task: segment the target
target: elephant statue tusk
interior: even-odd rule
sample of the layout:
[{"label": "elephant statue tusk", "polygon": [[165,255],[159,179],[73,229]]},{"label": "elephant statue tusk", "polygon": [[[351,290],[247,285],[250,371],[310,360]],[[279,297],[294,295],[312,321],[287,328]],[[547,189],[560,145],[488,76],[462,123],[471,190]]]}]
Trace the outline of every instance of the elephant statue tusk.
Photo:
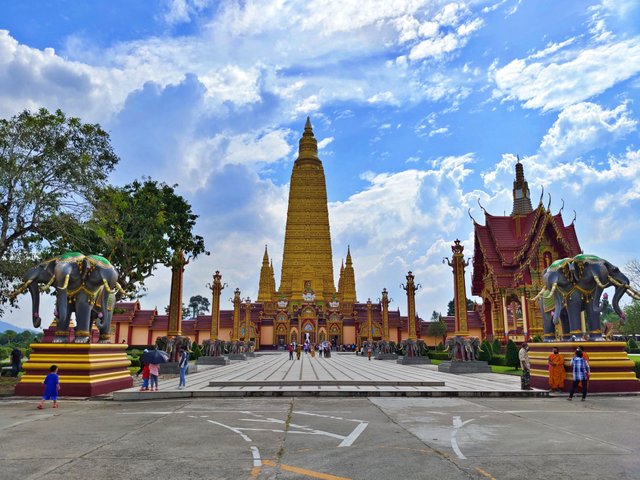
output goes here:
[{"label": "elephant statue tusk", "polygon": [[44,292],[48,290],[51,286],[55,280],[55,275],[52,275],[51,278],[48,283],[41,287],[39,291]]},{"label": "elephant statue tusk", "polygon": [[63,283],[62,287],[59,288],[62,290],[66,290],[68,286],[70,278],[70,274],[67,274],[65,277],[64,283]]},{"label": "elephant statue tusk", "polygon": [[18,295],[25,291],[32,282],[32,280],[27,280],[27,281],[23,283],[20,287],[13,292],[8,295],[9,298],[14,298]]},{"label": "elephant statue tusk", "polygon": [[629,285],[624,284],[620,282],[614,278],[610,276],[608,276],[609,281],[616,287],[629,288]]},{"label": "elephant statue tusk", "polygon": [[109,294],[113,293],[112,289],[110,288],[108,283],[106,279],[103,279],[103,284],[106,290]]},{"label": "elephant statue tusk", "polygon": [[547,289],[543,287],[540,291],[534,298],[528,300],[531,302],[535,302],[539,299],[541,295],[543,295],[546,290]]},{"label": "elephant statue tusk", "polygon": [[125,296],[130,296],[130,293],[125,291],[118,282],[116,282],[116,286],[117,290]]},{"label": "elephant statue tusk", "polygon": [[552,286],[552,288],[549,292],[549,297],[553,296],[554,293],[557,288],[558,285],[556,281]]},{"label": "elephant statue tusk", "polygon": [[[602,284],[597,275],[593,275],[594,280],[598,287],[603,288],[603,289],[609,286],[608,284]],[[609,278],[611,278],[610,276]]]}]

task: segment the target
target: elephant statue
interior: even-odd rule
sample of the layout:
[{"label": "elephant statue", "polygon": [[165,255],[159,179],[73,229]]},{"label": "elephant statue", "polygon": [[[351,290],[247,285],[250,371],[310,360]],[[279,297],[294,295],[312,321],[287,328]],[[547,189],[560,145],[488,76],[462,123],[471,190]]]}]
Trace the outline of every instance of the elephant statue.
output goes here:
[{"label": "elephant statue", "polygon": [[[538,300],[543,322],[543,342],[552,342],[556,341],[555,325],[553,313],[555,309],[555,304],[553,295],[549,295],[549,292],[543,291]],[[565,307],[563,307],[560,312],[559,320],[563,334],[563,340],[567,342],[570,338],[569,329],[569,321],[567,311]]]},{"label": "elephant statue", "polygon": [[15,297],[28,289],[30,293],[32,302],[32,320],[34,328],[39,328],[41,324],[41,317],[39,312],[40,294],[40,290],[46,290],[55,280],[55,270],[59,257],[54,257],[43,262],[29,269],[23,278],[23,284],[8,296]]},{"label": "elephant statue", "polygon": [[203,342],[203,355],[205,356],[218,357],[222,355],[224,347],[224,342],[218,339],[214,340],[212,339],[208,339]]},{"label": "elephant statue", "polygon": [[[640,299],[640,293],[634,290],[629,284],[629,280],[618,268],[607,261],[594,255],[581,254],[571,258],[566,258],[554,261],[543,273],[544,289],[538,294],[543,320],[550,314],[548,298],[553,297],[553,324],[556,324],[566,316],[568,323],[568,330],[563,324],[563,340],[573,340],[578,339],[582,336],[581,319],[581,311],[585,312],[589,339],[595,341],[604,339],[600,320],[600,300],[603,290],[611,285],[615,286],[615,291],[612,303],[613,308],[624,323],[624,314],[618,305],[625,292],[636,299]],[[554,327],[545,320],[545,340],[549,342]]]},{"label": "elephant statue", "polygon": [[467,361],[475,361],[478,359],[480,350],[480,341],[478,337],[470,337],[464,341],[464,348],[466,355]]},{"label": "elephant statue", "polygon": [[466,361],[469,359],[469,355],[467,349],[464,338],[459,336],[453,336],[447,338],[445,344],[446,348],[444,350],[449,352],[449,358],[453,361]]}]

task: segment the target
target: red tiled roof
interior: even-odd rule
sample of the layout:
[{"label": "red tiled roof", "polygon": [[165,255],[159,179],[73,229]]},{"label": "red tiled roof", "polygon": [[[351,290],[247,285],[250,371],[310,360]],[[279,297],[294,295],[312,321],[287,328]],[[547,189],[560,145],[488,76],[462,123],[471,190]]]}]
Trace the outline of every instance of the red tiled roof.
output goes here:
[{"label": "red tiled roof", "polygon": [[[471,291],[473,295],[481,295],[486,275],[490,274],[496,288],[505,288],[522,284],[531,284],[528,269],[528,261],[535,256],[539,242],[546,236],[563,256],[573,256],[581,252],[574,225],[565,226],[560,212],[553,216],[540,204],[536,209],[524,216],[518,218],[510,216],[499,217],[485,213],[486,225],[480,225],[474,222],[474,253]],[[520,235],[517,236],[516,221],[520,221]]]}]

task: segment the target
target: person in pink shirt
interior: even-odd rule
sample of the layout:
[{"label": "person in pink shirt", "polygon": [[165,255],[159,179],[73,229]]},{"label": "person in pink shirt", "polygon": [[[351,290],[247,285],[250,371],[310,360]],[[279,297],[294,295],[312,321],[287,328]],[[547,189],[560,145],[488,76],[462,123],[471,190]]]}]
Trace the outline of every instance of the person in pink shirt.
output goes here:
[{"label": "person in pink shirt", "polygon": [[149,364],[150,382],[150,390],[153,391],[158,391],[158,378],[159,374],[160,366],[159,364]]}]

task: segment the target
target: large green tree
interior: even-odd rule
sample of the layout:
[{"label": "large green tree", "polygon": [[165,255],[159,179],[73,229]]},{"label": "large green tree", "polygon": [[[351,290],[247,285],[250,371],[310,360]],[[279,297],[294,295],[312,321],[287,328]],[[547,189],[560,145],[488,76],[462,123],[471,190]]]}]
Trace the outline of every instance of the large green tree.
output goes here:
[{"label": "large green tree", "polygon": [[100,254],[109,259],[119,272],[119,284],[133,296],[140,296],[145,289],[145,280],[152,275],[158,264],[170,266],[175,262],[176,254],[181,251],[187,259],[206,252],[203,238],[193,233],[197,217],[188,202],[175,192],[175,187],[146,178],[121,187],[108,186],[95,192],[92,215],[87,221],[73,224],[73,219],[68,219],[69,228],[60,236],[56,245],[58,250],[72,249]]},{"label": "large green tree", "polygon": [[625,318],[626,319],[625,324],[620,326],[620,332],[627,335],[636,334],[640,334],[640,301],[634,299],[631,303],[624,308]]},{"label": "large green tree", "polygon": [[189,303],[189,308],[191,311],[191,313],[194,317],[198,315],[204,314],[209,312],[210,302],[207,298],[200,295],[190,297]]},{"label": "large green tree", "polygon": [[[453,299],[448,303],[447,312],[447,316],[454,316],[455,314],[455,302],[454,304],[455,299]],[[474,307],[474,303],[473,300],[467,298],[466,300],[467,306],[467,311],[472,311]]]},{"label": "large green tree", "polygon": [[118,158],[111,147],[108,134],[98,125],[82,123],[80,119],[66,116],[61,110],[51,113],[44,108],[36,112],[25,111],[9,119],[0,119],[0,305],[8,301],[8,294],[31,263],[41,256],[42,249],[66,227],[61,218],[83,219],[91,211],[90,202],[95,192],[105,185],[107,177],[117,163]]}]

